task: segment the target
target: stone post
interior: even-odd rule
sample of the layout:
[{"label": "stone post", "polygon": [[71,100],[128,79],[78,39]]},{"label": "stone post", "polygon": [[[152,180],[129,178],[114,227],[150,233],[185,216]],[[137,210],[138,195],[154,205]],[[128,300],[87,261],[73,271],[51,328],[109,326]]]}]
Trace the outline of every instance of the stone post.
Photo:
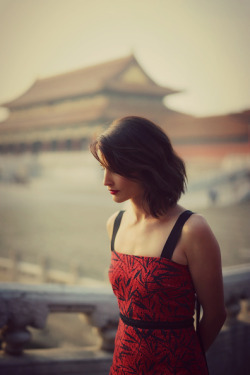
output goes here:
[{"label": "stone post", "polygon": [[88,319],[90,324],[97,328],[102,340],[100,349],[107,351],[113,352],[114,348],[114,342],[118,324],[119,317],[118,306],[111,304],[107,304],[101,305],[97,304],[96,307],[92,313],[88,315]]},{"label": "stone post", "polygon": [[10,252],[11,266],[11,279],[13,282],[18,281],[19,275],[19,263],[21,259],[20,254],[14,251],[12,251]]},{"label": "stone post", "polygon": [[3,348],[7,354],[20,355],[24,348],[31,338],[31,334],[26,327],[29,326],[40,329],[44,328],[49,311],[46,305],[38,301],[33,301],[31,302],[21,298],[15,298],[8,300],[0,300],[0,328],[2,328],[1,334],[3,342]]}]

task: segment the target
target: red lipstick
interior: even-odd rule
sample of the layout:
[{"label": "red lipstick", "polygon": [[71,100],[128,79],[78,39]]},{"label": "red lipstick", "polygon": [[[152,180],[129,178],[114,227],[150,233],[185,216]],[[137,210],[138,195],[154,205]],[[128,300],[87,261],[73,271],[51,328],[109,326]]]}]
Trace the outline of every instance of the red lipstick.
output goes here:
[{"label": "red lipstick", "polygon": [[109,190],[110,194],[115,195],[120,191],[117,190]]}]

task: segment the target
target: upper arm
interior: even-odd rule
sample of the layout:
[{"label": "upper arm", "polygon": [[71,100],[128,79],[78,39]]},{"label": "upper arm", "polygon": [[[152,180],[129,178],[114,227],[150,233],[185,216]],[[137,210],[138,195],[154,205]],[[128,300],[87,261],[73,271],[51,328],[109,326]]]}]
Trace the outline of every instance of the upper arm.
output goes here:
[{"label": "upper arm", "polygon": [[211,316],[220,312],[224,311],[223,279],[222,275],[221,258],[220,249],[217,241],[213,233],[204,218],[198,215],[193,215],[187,230],[187,239],[186,254],[190,271],[196,292],[203,309],[203,313],[208,314]]}]

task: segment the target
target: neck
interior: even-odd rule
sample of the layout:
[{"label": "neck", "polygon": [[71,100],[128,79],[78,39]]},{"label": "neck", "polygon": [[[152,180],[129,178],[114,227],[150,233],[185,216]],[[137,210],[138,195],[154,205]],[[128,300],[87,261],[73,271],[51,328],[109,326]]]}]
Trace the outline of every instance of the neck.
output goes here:
[{"label": "neck", "polygon": [[131,210],[136,222],[137,222],[150,219],[153,220],[163,220],[170,219],[174,216],[179,214],[183,209],[182,207],[177,204],[174,206],[169,208],[167,212],[163,215],[158,218],[153,217],[151,214],[147,203],[143,202],[136,202],[132,200],[130,200]]},{"label": "neck", "polygon": [[150,218],[152,218],[152,216],[149,209],[147,204],[146,203],[142,201],[138,202],[139,201],[130,200],[131,207],[133,214],[135,217],[137,222],[143,220]]}]

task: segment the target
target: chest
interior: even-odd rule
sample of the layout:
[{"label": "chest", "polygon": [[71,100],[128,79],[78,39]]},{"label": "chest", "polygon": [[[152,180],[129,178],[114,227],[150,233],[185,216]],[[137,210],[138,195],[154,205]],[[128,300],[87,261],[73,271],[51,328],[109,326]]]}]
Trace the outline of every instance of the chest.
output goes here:
[{"label": "chest", "polygon": [[[122,253],[139,256],[154,257],[160,257],[162,253],[163,249],[172,230],[174,223],[167,224],[169,225],[164,224],[160,225],[133,225],[135,226],[124,225],[120,227],[115,239],[114,247],[117,252]],[[172,260],[178,263],[186,265],[187,263],[184,246],[184,242],[181,238],[178,242],[175,248],[172,256]]]},{"label": "chest", "polygon": [[119,230],[116,237],[115,242],[115,251],[136,255],[155,256],[160,256],[163,247],[166,241],[168,234],[168,230],[162,226],[150,225],[123,225]]}]

